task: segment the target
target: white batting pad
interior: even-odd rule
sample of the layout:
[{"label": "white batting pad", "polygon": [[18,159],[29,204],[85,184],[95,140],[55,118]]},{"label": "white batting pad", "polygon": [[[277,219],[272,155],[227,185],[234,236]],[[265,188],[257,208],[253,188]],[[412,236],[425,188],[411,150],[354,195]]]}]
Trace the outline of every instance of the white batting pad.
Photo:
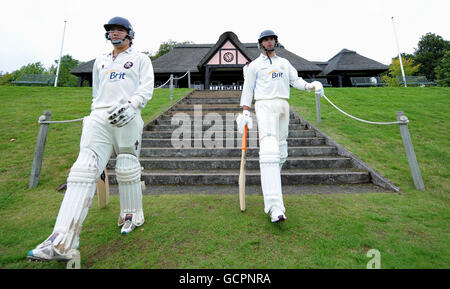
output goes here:
[{"label": "white batting pad", "polygon": [[136,226],[141,226],[144,222],[144,216],[142,206],[142,198],[141,175],[141,167],[138,159],[134,155],[128,154],[118,154],[116,161],[116,175],[119,189],[120,201],[120,214],[118,224],[119,226],[123,225],[127,213],[128,214],[133,214],[133,218],[132,223]]},{"label": "white batting pad", "polygon": [[93,196],[96,188],[95,183],[97,178],[99,177],[98,162],[96,154],[92,151],[88,149],[81,149],[78,158],[72,167],[67,180],[67,189],[62,203],[60,208],[54,229],[54,233],[58,233],[58,238],[55,239],[53,243],[58,253],[63,254],[67,253],[71,248],[76,249],[78,246],[82,224],[87,215],[89,209],[92,203]]},{"label": "white batting pad", "polygon": [[279,207],[285,213],[285,209],[283,201],[281,181],[280,166],[279,162],[265,163],[260,163],[261,184],[264,200],[264,211],[266,214],[269,213],[272,207],[275,206]]},{"label": "white batting pad", "polygon": [[280,169],[281,171],[282,167],[286,161],[287,160],[288,152],[288,145],[286,140],[279,142],[280,158]]}]

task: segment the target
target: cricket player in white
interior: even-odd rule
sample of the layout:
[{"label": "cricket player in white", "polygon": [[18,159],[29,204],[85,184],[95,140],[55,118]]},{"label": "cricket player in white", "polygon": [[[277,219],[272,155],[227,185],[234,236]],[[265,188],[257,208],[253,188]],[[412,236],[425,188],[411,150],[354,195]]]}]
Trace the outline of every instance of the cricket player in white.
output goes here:
[{"label": "cricket player in white", "polygon": [[96,183],[107,164],[113,151],[116,153],[116,175],[119,189],[120,201],[120,211],[118,224],[121,228],[121,233],[126,234],[144,223],[144,216],[142,207],[141,166],[138,159],[140,154],[143,123],[140,112],[152,97],[154,84],[154,77],[153,68],[149,57],[144,54],[133,51],[131,47],[134,36],[133,28],[127,19],[119,17],[113,17],[104,27],[106,31],[105,37],[114,45],[113,51],[96,58],[93,69],[93,98],[90,115],[84,119],[79,154],[70,171],[67,181],[67,189],[59,211],[53,232],[48,239],[28,253],[28,258],[43,261],[71,259],[79,243],[79,236],[83,222],[91,205],[96,188]]},{"label": "cricket player in white", "polygon": [[289,106],[288,101],[290,93],[290,85],[300,90],[315,91],[323,96],[323,85],[317,81],[308,83],[298,76],[297,70],[285,59],[275,54],[275,49],[278,45],[278,37],[272,30],[265,30],[260,35],[258,41],[262,53],[258,58],[251,62],[245,74],[245,79],[240,104],[244,111],[236,119],[239,132],[243,133],[246,123],[250,129],[252,125],[250,110],[253,98],[255,98],[255,109],[259,133],[259,154],[261,183],[264,200],[264,212],[270,215],[272,223],[286,220],[285,209],[282,196],[281,175],[281,169],[288,155],[287,139],[289,131]]}]

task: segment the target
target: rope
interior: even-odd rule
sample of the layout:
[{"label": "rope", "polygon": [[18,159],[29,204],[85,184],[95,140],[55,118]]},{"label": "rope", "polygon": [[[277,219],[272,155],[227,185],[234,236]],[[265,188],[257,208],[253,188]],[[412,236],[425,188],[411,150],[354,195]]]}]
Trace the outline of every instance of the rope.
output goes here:
[{"label": "rope", "polygon": [[82,121],[84,118],[85,117],[81,118],[72,120],[56,121],[45,121],[45,116],[43,115],[39,117],[38,123],[40,124],[44,124],[59,123],[69,123],[73,122]]},{"label": "rope", "polygon": [[169,80],[168,80],[163,84],[162,85],[155,88],[153,89],[158,89],[163,87],[170,81],[170,77]]},{"label": "rope", "polygon": [[189,72],[188,70],[184,75],[178,78],[173,78],[174,80],[178,80],[185,77]]},{"label": "rope", "polygon": [[[170,77],[165,83],[153,89],[158,89],[164,87],[171,79]],[[173,80],[178,80],[183,78],[190,72],[188,71],[182,76],[177,78],[173,77]]]},{"label": "rope", "polygon": [[409,121],[407,117],[406,116],[402,116],[401,119],[401,121],[391,122],[374,122],[361,119],[353,116],[345,112],[339,108],[334,104],[324,95],[322,96],[334,107],[339,111],[349,117],[362,122],[370,124],[379,125],[383,125],[402,124],[409,123]]}]

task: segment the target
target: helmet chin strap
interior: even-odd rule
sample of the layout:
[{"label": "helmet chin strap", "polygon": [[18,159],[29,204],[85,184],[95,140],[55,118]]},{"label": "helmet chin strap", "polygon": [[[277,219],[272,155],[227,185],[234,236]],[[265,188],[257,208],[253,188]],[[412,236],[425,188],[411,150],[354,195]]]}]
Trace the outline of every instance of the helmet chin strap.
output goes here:
[{"label": "helmet chin strap", "polygon": [[129,34],[127,34],[124,38],[117,40],[115,40],[111,39],[110,35],[108,33],[107,39],[110,40],[113,45],[113,46],[118,47],[118,46],[122,46],[127,38],[128,36],[129,38]]},{"label": "helmet chin strap", "polygon": [[269,55],[269,52],[272,52],[276,49],[274,48],[270,49],[270,50],[264,47],[264,45],[262,45],[265,51],[268,58],[269,58],[270,64],[272,64],[272,61]]},{"label": "helmet chin strap", "polygon": [[126,38],[122,38],[124,39],[115,40],[111,40],[111,42],[114,46],[119,47],[117,46],[122,46],[124,43]]}]

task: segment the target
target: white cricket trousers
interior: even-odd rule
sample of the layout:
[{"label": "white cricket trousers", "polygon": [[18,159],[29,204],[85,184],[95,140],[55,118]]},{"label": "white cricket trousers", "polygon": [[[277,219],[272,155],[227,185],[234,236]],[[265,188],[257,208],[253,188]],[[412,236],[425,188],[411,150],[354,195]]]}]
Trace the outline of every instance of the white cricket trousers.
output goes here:
[{"label": "white cricket trousers", "polygon": [[255,104],[256,115],[258,123],[260,152],[259,150],[260,171],[262,191],[264,198],[264,209],[265,213],[269,213],[273,206],[277,206],[285,213],[285,209],[282,196],[281,177],[281,168],[288,155],[287,139],[289,131],[289,103],[284,99],[272,99],[270,100],[257,100]]},{"label": "white cricket trousers", "polygon": [[144,222],[142,210],[142,194],[140,182],[141,168],[138,159],[141,147],[143,123],[140,113],[126,125],[120,128],[114,127],[109,123],[107,109],[97,109],[84,119],[79,154],[77,159],[72,167],[67,180],[67,189],[59,211],[53,233],[58,233],[54,243],[55,247],[61,254],[71,249],[77,249],[81,227],[91,205],[96,188],[96,182],[106,166],[113,151],[117,154],[116,165],[116,173],[119,186],[119,191],[121,203],[121,213],[119,220],[126,213],[136,213],[137,217],[132,221],[139,225]]}]

